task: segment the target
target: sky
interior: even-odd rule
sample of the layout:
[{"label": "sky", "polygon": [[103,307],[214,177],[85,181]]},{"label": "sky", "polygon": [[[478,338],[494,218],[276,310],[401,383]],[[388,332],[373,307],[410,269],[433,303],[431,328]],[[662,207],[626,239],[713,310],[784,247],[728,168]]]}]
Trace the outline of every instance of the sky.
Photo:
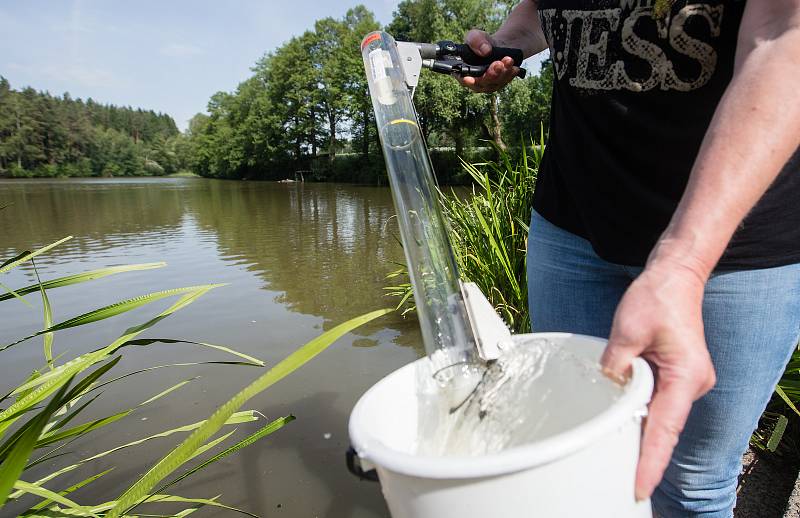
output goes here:
[{"label": "sky", "polygon": [[92,98],[98,102],[150,109],[171,114],[182,131],[193,115],[204,110],[211,95],[218,91],[231,91],[251,74],[250,68],[264,54],[313,26],[315,20],[329,16],[340,19],[351,6],[364,2],[382,24],[388,23],[399,0],[344,1],[314,0],[227,0],[147,0],[125,1],[85,0],[5,0],[0,5],[0,75],[8,79],[14,90],[29,86],[58,95],[68,91],[73,98]]}]

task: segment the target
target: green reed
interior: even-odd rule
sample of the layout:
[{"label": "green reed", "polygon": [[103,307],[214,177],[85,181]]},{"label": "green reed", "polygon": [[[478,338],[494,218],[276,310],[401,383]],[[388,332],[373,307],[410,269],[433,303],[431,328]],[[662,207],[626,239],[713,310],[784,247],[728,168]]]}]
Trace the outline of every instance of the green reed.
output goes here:
[{"label": "green reed", "polygon": [[[166,263],[149,263],[111,267],[43,281],[14,290],[0,283],[0,301],[20,301],[31,307],[25,296],[34,294],[42,299],[43,329],[0,347],[0,352],[13,347],[24,347],[33,337],[42,336],[44,364],[0,399],[0,510],[12,503],[22,508],[21,517],[59,516],[106,517],[133,516],[133,509],[145,504],[168,503],[180,509],[169,516],[186,516],[206,506],[253,516],[250,512],[221,504],[219,495],[209,498],[187,498],[172,493],[172,487],[198,471],[278,430],[295,419],[292,415],[283,416],[259,427],[255,432],[199,462],[195,459],[230,439],[236,429],[215,437],[222,428],[263,419],[263,415],[253,410],[240,410],[246,401],[293,372],[349,331],[392,310],[374,311],[333,328],[303,346],[260,376],[204,420],[141,437],[72,463],[62,463],[64,449],[74,441],[91,439],[92,433],[126,417],[192,382],[192,378],[162,389],[137,405],[98,419],[81,420],[83,412],[102,395],[101,389],[120,380],[157,369],[210,364],[219,364],[263,368],[265,362],[224,346],[193,341],[159,338],[139,338],[140,334],[174,313],[185,308],[210,291],[223,285],[211,284],[158,291],[105,306],[58,323],[53,323],[48,291],[118,274],[164,267]],[[75,470],[102,464],[98,460],[130,448],[145,447],[150,441],[185,434],[189,435],[119,495],[92,495],[99,500],[91,503],[74,501],[70,494],[90,485],[113,470],[106,469],[70,486],[60,483],[59,477]],[[112,343],[88,353],[67,359],[53,353],[54,338],[58,331],[105,320],[166,298],[177,299],[172,305],[141,324],[127,329]],[[196,361],[152,366],[112,377],[108,374],[119,362],[126,347],[166,346],[175,343],[183,343],[223,352],[234,359],[226,361]],[[0,265],[0,275],[30,261],[38,280],[34,259],[70,239],[69,237],[37,250],[23,252]],[[32,469],[40,466],[47,466],[45,475],[37,468],[38,479],[29,480]],[[175,471],[187,465],[192,465],[174,478],[169,478]]]}]

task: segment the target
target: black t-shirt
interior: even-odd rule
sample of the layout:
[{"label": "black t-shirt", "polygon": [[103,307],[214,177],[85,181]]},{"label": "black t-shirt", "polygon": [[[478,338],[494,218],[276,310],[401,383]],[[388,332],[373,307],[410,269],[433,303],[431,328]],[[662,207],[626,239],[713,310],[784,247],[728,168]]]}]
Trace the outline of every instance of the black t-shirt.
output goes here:
[{"label": "black t-shirt", "polygon": [[[540,169],[533,207],[551,222],[590,241],[598,255],[613,263],[641,266],[668,223],[685,188],[693,164],[717,104],[732,76],[737,36],[744,8],[744,0],[676,1],[663,19],[653,16],[652,0],[538,0],[539,14],[555,68],[549,142]],[[764,268],[800,262],[800,148],[759,202],[740,225],[719,264],[718,269],[743,269]]]}]

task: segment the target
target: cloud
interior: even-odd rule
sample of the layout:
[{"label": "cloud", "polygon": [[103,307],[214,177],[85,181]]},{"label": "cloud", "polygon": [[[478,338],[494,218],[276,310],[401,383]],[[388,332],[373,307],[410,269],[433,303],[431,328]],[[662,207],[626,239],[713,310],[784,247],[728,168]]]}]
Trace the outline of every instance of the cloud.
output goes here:
[{"label": "cloud", "polygon": [[205,53],[203,49],[197,46],[186,44],[173,43],[166,45],[159,49],[159,53],[165,56],[172,57],[189,57],[201,55]]}]

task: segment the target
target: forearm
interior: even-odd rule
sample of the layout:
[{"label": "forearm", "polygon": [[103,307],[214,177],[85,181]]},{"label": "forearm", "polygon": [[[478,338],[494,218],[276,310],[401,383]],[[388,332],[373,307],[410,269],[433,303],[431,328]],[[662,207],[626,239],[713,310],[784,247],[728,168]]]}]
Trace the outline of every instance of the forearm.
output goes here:
[{"label": "forearm", "polygon": [[[788,18],[781,19],[778,25],[764,16],[745,19],[737,50],[737,61],[733,79],[720,102],[705,137],[693,168],[686,190],[670,223],[650,257],[648,265],[675,264],[688,268],[705,282],[724,251],[738,225],[767,189],[800,143],[800,103],[797,96],[797,86],[800,82],[800,10],[792,7]],[[795,0],[783,0],[785,4],[797,4]]]},{"label": "forearm", "polygon": [[511,12],[506,20],[500,28],[492,37],[496,45],[522,49],[525,58],[539,53],[548,47],[542,31],[536,5],[535,0],[522,0]]}]

